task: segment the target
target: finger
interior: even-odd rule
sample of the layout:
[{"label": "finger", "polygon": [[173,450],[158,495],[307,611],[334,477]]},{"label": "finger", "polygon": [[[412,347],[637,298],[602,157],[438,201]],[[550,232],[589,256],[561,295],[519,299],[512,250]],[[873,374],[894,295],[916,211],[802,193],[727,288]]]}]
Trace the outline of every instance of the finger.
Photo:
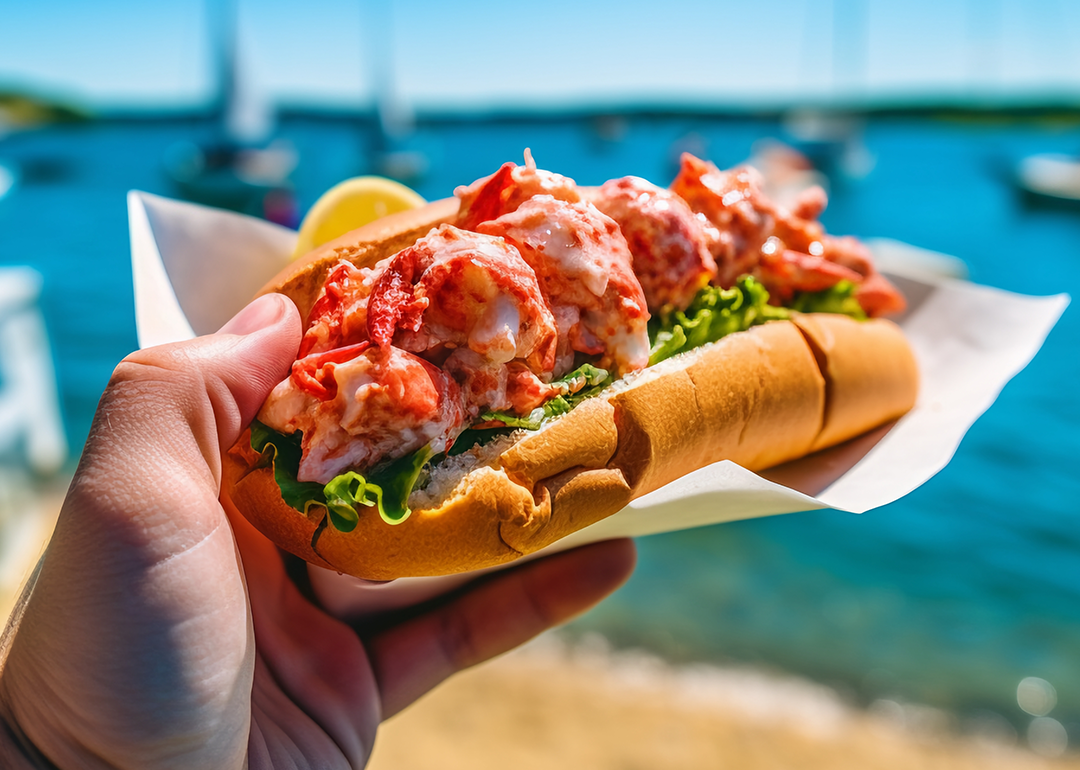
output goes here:
[{"label": "finger", "polygon": [[[233,515],[233,528],[244,566],[258,656],[253,685],[253,732],[264,730],[253,743],[273,755],[301,747],[302,754],[311,767],[362,767],[372,749],[380,712],[376,685],[360,640],[349,626],[325,613],[306,599],[288,577],[278,549],[239,514]],[[273,731],[266,729],[268,721],[277,723]]]},{"label": "finger", "polygon": [[[185,409],[178,416],[190,426],[211,456],[229,447],[253,418],[273,387],[287,376],[300,341],[301,330],[298,310],[282,295],[266,295],[252,302],[214,334],[186,342],[146,349],[129,355],[115,371],[102,404],[110,405],[116,391],[135,391],[135,409],[145,406],[142,399],[152,397],[158,402],[180,405]],[[213,421],[206,421],[198,409],[213,408]],[[200,433],[200,429],[215,428],[216,435]]]},{"label": "finger", "polygon": [[369,653],[382,698],[383,719],[393,715],[452,674],[503,653],[541,633],[585,611],[620,586],[629,577],[635,562],[635,550],[631,540],[613,540],[586,546],[522,565],[484,580],[458,597],[426,614],[381,632],[369,640]]}]

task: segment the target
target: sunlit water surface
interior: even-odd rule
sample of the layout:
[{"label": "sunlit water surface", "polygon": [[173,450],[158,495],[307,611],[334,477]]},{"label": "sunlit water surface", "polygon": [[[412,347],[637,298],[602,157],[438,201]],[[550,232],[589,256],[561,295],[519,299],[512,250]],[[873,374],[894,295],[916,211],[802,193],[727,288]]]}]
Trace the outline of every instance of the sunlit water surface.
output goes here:
[{"label": "sunlit water surface", "polygon": [[[675,662],[750,663],[826,681],[861,703],[882,699],[931,704],[967,720],[1005,719],[1023,735],[1035,711],[1047,709],[1080,745],[1080,478],[1074,464],[1080,445],[1077,345],[1080,314],[1069,309],[1033,363],[1013,381],[968,435],[948,469],[894,505],[859,516],[824,511],[738,523],[642,540],[639,570],[622,592],[570,628],[575,635],[598,630],[618,645],[647,648]],[[0,203],[0,264],[30,264],[45,274],[44,308],[51,333],[69,434],[75,447],[85,438],[95,404],[114,364],[135,346],[125,195],[131,187],[172,196],[161,160],[174,142],[206,134],[197,121],[107,121],[9,136],[0,141],[0,160],[16,161],[22,172],[20,185]],[[1080,293],[1080,211],[1028,207],[1009,183],[1007,169],[1028,152],[1080,150],[1078,129],[1017,123],[967,123],[896,117],[870,120],[863,138],[874,168],[868,177],[835,182],[824,222],[832,233],[891,237],[963,258],[977,282],[1031,294]],[[697,149],[725,167],[747,158],[756,139],[782,134],[775,121],[671,116],[600,122],[568,118],[426,123],[407,141],[429,164],[416,188],[427,198],[438,198],[531,148],[539,164],[591,185],[627,173],[669,182],[679,148]],[[300,152],[295,182],[301,210],[337,180],[369,171],[370,132],[363,121],[294,116],[285,119],[280,131]],[[1032,676],[1053,686],[1052,700],[1024,700],[1021,682]]]}]

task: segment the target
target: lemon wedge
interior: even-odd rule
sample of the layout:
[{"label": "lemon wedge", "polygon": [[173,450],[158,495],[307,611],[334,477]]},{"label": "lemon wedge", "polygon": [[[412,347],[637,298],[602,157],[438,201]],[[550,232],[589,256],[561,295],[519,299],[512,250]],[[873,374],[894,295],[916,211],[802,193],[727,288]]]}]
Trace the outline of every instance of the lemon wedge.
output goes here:
[{"label": "lemon wedge", "polygon": [[363,176],[349,179],[337,184],[322,195],[306,214],[299,229],[297,244],[294,251],[294,258],[299,256],[350,231],[389,214],[425,206],[426,200],[409,188],[392,180],[375,176]]}]

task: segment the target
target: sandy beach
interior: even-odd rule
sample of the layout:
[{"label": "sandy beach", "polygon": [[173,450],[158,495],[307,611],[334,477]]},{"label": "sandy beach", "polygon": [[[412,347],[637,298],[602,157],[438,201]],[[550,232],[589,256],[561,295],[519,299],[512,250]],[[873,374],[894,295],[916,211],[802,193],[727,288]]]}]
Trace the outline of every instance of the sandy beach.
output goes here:
[{"label": "sandy beach", "polygon": [[28,478],[25,473],[0,465],[0,617],[7,619],[24,584],[43,553],[59,513],[69,481],[67,477],[57,477],[41,483]]},{"label": "sandy beach", "polygon": [[868,711],[851,708],[829,689],[810,682],[748,670],[700,667],[676,668],[639,653],[611,653],[600,643],[572,649],[551,635],[495,661],[459,675],[387,723],[377,740],[371,770],[414,770],[437,767],[443,770],[537,770],[561,767],[595,770],[686,770],[692,768],[875,770],[1020,770],[1080,768],[1080,757],[1047,758],[1017,747],[1018,737],[1007,725],[990,723],[978,734],[958,735],[943,714],[924,708],[881,702]]}]

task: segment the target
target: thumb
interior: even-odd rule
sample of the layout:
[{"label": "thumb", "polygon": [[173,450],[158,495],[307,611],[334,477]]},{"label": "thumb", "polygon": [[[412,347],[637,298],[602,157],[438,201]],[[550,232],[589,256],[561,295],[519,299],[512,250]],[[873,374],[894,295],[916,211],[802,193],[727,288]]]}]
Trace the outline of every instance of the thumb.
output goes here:
[{"label": "thumb", "polygon": [[[209,537],[225,537],[229,530],[218,502],[222,453],[234,444],[275,384],[287,376],[301,337],[299,313],[286,297],[270,294],[251,303],[216,334],[135,352],[118,365],[99,403],[98,409],[49,547],[50,562],[67,564],[69,573],[81,565],[105,582],[138,575],[152,564],[170,561],[202,544]],[[116,586],[103,584],[97,588],[106,596]],[[99,563],[113,564],[112,572],[101,573]],[[223,542],[232,550],[231,533]]]},{"label": "thumb", "polygon": [[[76,547],[104,554],[135,544],[147,552],[160,551],[159,557],[185,550],[221,523],[218,499],[222,453],[234,444],[274,386],[287,376],[301,337],[299,314],[294,305],[282,295],[267,295],[252,302],[216,334],[135,352],[119,363],[102,397],[64,507],[93,511],[94,516],[81,515]],[[66,542],[67,529],[59,525],[52,547]],[[60,525],[71,519],[62,513]]]},{"label": "thumb", "polygon": [[119,363],[101,399],[65,505],[85,504],[97,512],[95,531],[79,535],[106,539],[97,545],[107,551],[114,549],[115,526],[127,535],[117,546],[134,538],[142,547],[184,550],[221,522],[215,503],[219,495],[222,453],[233,445],[276,383],[286,378],[301,337],[298,310],[281,295],[267,295],[252,302],[216,334],[135,352]]},{"label": "thumb", "polygon": [[[232,446],[276,384],[287,377],[301,338],[299,315],[294,305],[281,295],[266,295],[252,302],[216,333],[190,341],[146,349],[131,354],[117,367],[100,402],[79,472],[108,463],[110,477],[117,473],[141,477],[189,466],[194,458],[183,453],[196,448],[217,487],[220,454]],[[123,455],[123,462],[117,462],[116,453]]]}]

